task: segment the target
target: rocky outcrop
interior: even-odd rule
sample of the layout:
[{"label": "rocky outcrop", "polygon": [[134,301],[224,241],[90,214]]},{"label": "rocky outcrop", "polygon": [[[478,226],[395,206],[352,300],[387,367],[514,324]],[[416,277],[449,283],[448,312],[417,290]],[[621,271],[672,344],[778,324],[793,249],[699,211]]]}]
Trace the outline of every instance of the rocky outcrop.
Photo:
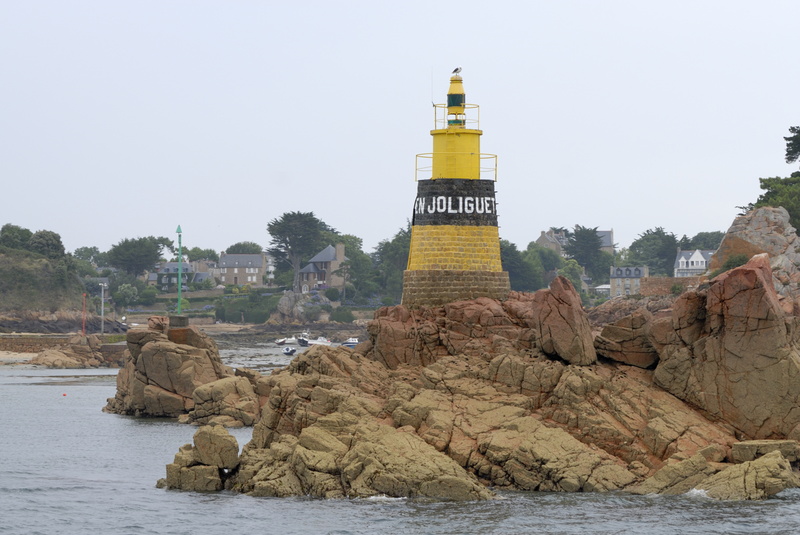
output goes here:
[{"label": "rocky outcrop", "polygon": [[[205,410],[211,415],[239,418],[227,410],[259,401],[258,421],[234,471],[219,479],[225,488],[258,496],[430,496],[454,499],[483,499],[493,496],[487,488],[568,492],[626,490],[633,492],[675,494],[698,488],[717,498],[760,499],[798,484],[788,459],[796,459],[796,443],[738,444],[740,439],[797,438],[800,385],[796,324],[770,283],[771,272],[767,256],[757,256],[748,263],[675,300],[670,317],[654,317],[644,310],[615,322],[598,343],[592,341],[588,320],[569,281],[557,279],[550,289],[531,294],[511,293],[506,302],[483,298],[435,307],[390,307],[379,310],[369,326],[370,339],[356,348],[314,346],[294,359],[290,365],[269,375],[228,378],[195,390],[195,415]],[[208,468],[198,468],[195,475],[182,476],[193,482],[207,476]],[[594,343],[607,360],[598,362]]]},{"label": "rocky outcrop", "polygon": [[[601,491],[626,489],[659,470],[665,463],[688,459],[713,443],[726,455],[735,439],[726,427],[710,422],[692,408],[654,385],[651,371],[618,364],[597,365],[588,325],[570,283],[558,279],[550,289],[533,295],[513,293],[504,303],[486,298],[412,310],[401,306],[381,309],[369,327],[370,340],[355,351],[341,347],[311,347],[286,368],[267,376],[250,377],[261,405],[252,440],[245,447],[235,474],[225,484],[228,489],[263,496],[309,495],[323,497],[386,495],[478,499],[492,496],[486,487],[548,491]],[[195,393],[215,387],[213,382]]]},{"label": "rocky outcrop", "polygon": [[147,329],[135,329],[128,331],[126,339],[128,348],[124,365],[117,377],[117,391],[114,398],[110,398],[104,410],[108,412],[141,416],[157,416],[176,417],[188,412],[195,407],[194,392],[198,387],[233,375],[233,371],[222,363],[214,341],[194,327],[169,328],[166,318],[151,318]]},{"label": "rocky outcrop", "polygon": [[793,301],[797,300],[800,295],[800,246],[794,227],[790,226],[788,213],[783,207],[761,207],[736,218],[724,237],[720,246],[709,263],[709,268],[712,272],[722,267],[726,260],[735,255],[743,255],[748,258],[760,254],[768,254],[773,277],[772,281],[778,294]]},{"label": "rocky outcrop", "polygon": [[796,408],[800,402],[800,347],[797,340],[798,331],[797,317],[787,315],[773,285],[768,256],[763,254],[752,258],[746,265],[724,273],[712,281],[708,287],[683,294],[674,305],[672,324],[674,332],[669,343],[662,348],[654,377],[657,384],[681,399],[703,410],[713,418],[726,422],[748,438],[800,438],[800,413]]},{"label": "rocky outcrop", "polygon": [[188,444],[181,447],[172,464],[167,465],[166,478],[158,481],[157,486],[161,488],[167,488],[201,492],[206,491],[218,491],[224,489],[224,483],[239,463],[239,447],[236,438],[230,435],[223,427],[213,426],[202,426],[194,435],[193,439],[194,445]]},{"label": "rocky outcrop", "polygon": [[602,356],[622,363],[648,369],[658,361],[658,354],[650,340],[650,328],[653,318],[652,314],[646,309],[638,309],[631,314],[611,324],[605,326],[600,335],[595,338],[594,342],[597,353]]},{"label": "rocky outcrop", "polygon": [[192,396],[194,407],[185,415],[179,419],[184,422],[196,424],[216,424],[230,427],[253,426],[260,416],[260,401],[254,390],[253,383],[246,376],[232,376],[201,385],[194,389]]},{"label": "rocky outcrop", "polygon": [[323,305],[330,305],[330,301],[323,295],[315,291],[307,294],[296,294],[292,291],[285,291],[278,303],[277,310],[270,319],[270,322],[284,324],[302,324],[312,321],[316,321],[321,313],[319,308]]},{"label": "rocky outcrop", "polygon": [[789,488],[795,488],[800,486],[800,479],[787,460],[783,457],[779,451],[774,451],[757,459],[728,467],[698,484],[696,488],[705,492],[711,498],[726,500],[755,500],[767,498]]},{"label": "rocky outcrop", "polygon": [[47,349],[39,353],[31,360],[32,364],[44,366],[50,368],[67,368],[71,369],[97,367],[108,364],[101,351],[102,342],[97,335],[90,335],[86,336],[76,335],[69,340],[68,344],[59,348]]}]

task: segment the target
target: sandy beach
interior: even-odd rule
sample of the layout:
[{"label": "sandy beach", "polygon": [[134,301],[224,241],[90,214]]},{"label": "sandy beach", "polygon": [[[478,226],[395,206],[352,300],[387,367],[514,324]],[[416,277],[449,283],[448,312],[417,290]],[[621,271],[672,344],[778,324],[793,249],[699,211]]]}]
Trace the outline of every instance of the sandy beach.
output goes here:
[{"label": "sandy beach", "polygon": [[29,364],[31,359],[35,357],[38,353],[21,353],[5,351],[0,351],[0,365]]}]

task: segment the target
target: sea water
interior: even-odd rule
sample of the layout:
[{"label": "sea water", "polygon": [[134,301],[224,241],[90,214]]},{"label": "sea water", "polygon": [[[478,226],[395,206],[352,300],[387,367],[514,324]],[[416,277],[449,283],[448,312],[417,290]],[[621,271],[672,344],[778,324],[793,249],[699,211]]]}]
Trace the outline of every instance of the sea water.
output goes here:
[{"label": "sea water", "polygon": [[[62,370],[28,369],[0,366],[0,533],[17,534],[305,534],[558,534],[794,534],[800,532],[800,490],[788,490],[769,500],[754,502],[719,502],[697,493],[674,497],[584,493],[580,494],[501,492],[497,500],[461,503],[423,499],[388,498],[327,500],[306,498],[257,498],[229,493],[198,493],[159,489],[155,485],[181,445],[191,442],[196,428],[166,419],[145,419],[102,413],[101,409],[114,394],[116,370]],[[251,437],[251,428],[230,430],[242,447]],[[246,351],[226,355],[230,362],[254,358]],[[263,367],[281,365],[281,358],[272,351]]]}]

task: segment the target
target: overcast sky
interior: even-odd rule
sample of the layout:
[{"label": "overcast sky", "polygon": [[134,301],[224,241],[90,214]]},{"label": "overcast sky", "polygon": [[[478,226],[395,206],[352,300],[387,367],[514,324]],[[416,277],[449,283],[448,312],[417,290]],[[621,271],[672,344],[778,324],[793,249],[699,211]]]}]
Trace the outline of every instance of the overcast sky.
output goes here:
[{"label": "overcast sky", "polygon": [[759,197],[758,177],[787,176],[798,167],[783,162],[788,126],[800,125],[799,1],[780,1],[456,1],[107,1],[0,1],[0,223],[59,232],[67,250],[93,245],[104,251],[122,239],[153,235],[174,238],[180,223],[185,246],[222,250],[240,240],[268,245],[267,222],[289,211],[311,211],[337,231],[362,237],[366,253],[407,225],[416,193],[414,155],[432,151],[433,103],[445,102],[450,71],[460,65],[468,102],[481,105],[482,152],[498,154],[497,200],[501,236],[523,249],[551,226],[613,228],[618,247],[626,247],[644,231],[659,226],[679,236],[727,229],[742,206]]}]

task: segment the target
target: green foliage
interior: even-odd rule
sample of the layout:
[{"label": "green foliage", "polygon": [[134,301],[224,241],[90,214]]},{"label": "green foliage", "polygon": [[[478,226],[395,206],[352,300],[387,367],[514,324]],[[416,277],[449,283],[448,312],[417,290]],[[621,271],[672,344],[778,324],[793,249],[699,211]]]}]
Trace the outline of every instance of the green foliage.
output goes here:
[{"label": "green foliage", "polygon": [[0,310],[36,310],[81,309],[84,290],[84,284],[77,275],[77,271],[71,256],[65,256],[57,260],[51,260],[41,255],[22,249],[16,249],[0,246]]},{"label": "green foliage", "polygon": [[339,290],[336,288],[327,288],[324,293],[326,298],[330,300],[331,301],[339,301],[341,296]]},{"label": "green foliage", "polygon": [[138,276],[147,270],[151,270],[161,258],[163,247],[173,251],[173,242],[165,237],[150,237],[122,240],[111,248],[108,253],[108,261],[111,266],[121,269],[134,276]]},{"label": "green foliage", "polygon": [[759,178],[760,188],[764,191],[752,206],[754,208],[765,206],[777,207],[781,206],[787,210],[792,225],[796,225],[800,224],[800,172],[794,172],[790,177],[786,178],[777,177],[763,178]]},{"label": "green foliage", "polygon": [[219,256],[217,252],[213,249],[202,249],[198,247],[194,247],[190,249],[185,249],[185,253],[190,261],[206,260],[219,261]]},{"label": "green foliage", "polygon": [[330,316],[330,320],[342,323],[350,323],[354,321],[355,317],[351,309],[344,307],[337,307],[331,312]]},{"label": "green foliage", "polygon": [[677,253],[678,241],[674,234],[668,233],[660,226],[653,229],[649,229],[640,235],[631,245],[628,251],[628,260],[627,264],[634,265],[649,266],[650,276],[672,276],[674,263]]},{"label": "green foliage", "polygon": [[28,250],[28,243],[33,234],[30,230],[7,222],[0,230],[0,246],[16,249]]},{"label": "green foliage", "polygon": [[610,253],[601,250],[602,240],[597,231],[597,227],[592,228],[576,225],[574,232],[570,233],[565,251],[569,256],[577,261],[580,266],[584,267],[587,273],[593,280],[593,284],[603,284],[609,282],[610,268],[614,263],[614,256]]},{"label": "green foliage", "polygon": [[721,274],[729,270],[743,265],[749,261],[750,257],[745,254],[736,254],[728,257],[720,268],[716,270],[709,274],[709,279],[712,279]]},{"label": "green foliage", "polygon": [[542,287],[542,273],[536,270],[534,265],[525,261],[522,255],[518,250],[516,245],[506,240],[500,239],[500,249],[502,269],[508,272],[511,289],[518,291],[532,291]]},{"label": "green foliage", "polygon": [[28,249],[33,252],[38,253],[52,260],[56,260],[62,258],[65,254],[65,250],[60,235],[54,232],[45,230],[41,230],[34,233],[28,242]]},{"label": "green foliage", "polygon": [[139,293],[138,303],[147,306],[152,305],[156,302],[156,298],[158,294],[158,290],[153,286],[149,286]]},{"label": "green foliage", "polygon": [[246,241],[244,242],[238,242],[234,244],[227,248],[225,252],[228,254],[260,254],[263,252],[263,248],[258,244],[254,242]]},{"label": "green foliage", "polygon": [[558,270],[558,274],[563,276],[570,280],[577,292],[581,293],[582,285],[581,278],[583,271],[580,265],[573,259],[569,259],[564,262],[562,267]]},{"label": "green foliage", "polygon": [[292,267],[293,277],[292,287],[295,293],[300,293],[300,271],[302,267],[301,263],[310,259],[325,246],[325,232],[336,232],[310,212],[286,212],[279,218],[274,219],[268,223],[267,229],[271,237],[269,253],[279,262],[286,262]]},{"label": "green foliage", "polygon": [[119,286],[112,294],[114,302],[118,307],[126,308],[138,302],[138,289],[133,285],[125,283]]},{"label": "green foliage", "polygon": [[684,286],[680,284],[673,284],[670,289],[671,294],[676,296],[681,294],[684,290]]},{"label": "green foliage", "polygon": [[690,239],[684,235],[678,243],[678,246],[683,250],[694,250],[698,249],[703,250],[716,250],[721,243],[725,233],[720,231],[715,231],[711,232],[700,232]]},{"label": "green foliage", "polygon": [[789,127],[789,129],[791,136],[783,138],[786,142],[786,150],[785,159],[786,163],[792,163],[797,162],[800,155],[800,126]]},{"label": "green foliage", "polygon": [[75,249],[72,254],[77,259],[85,261],[89,263],[94,263],[96,258],[100,253],[99,249],[93,246],[91,247],[80,247]]},{"label": "green foliage", "polygon": [[218,320],[239,323],[239,322],[252,323],[263,323],[267,321],[272,313],[277,310],[277,305],[282,295],[280,294],[265,296],[257,300],[252,300],[248,297],[232,298],[221,298],[215,301],[215,313]]},{"label": "green foliage", "polygon": [[391,239],[380,242],[372,255],[372,259],[377,271],[376,276],[377,284],[380,291],[394,303],[400,302],[402,294],[403,274],[408,264],[411,236],[411,225],[408,221],[406,228],[401,228]]}]

